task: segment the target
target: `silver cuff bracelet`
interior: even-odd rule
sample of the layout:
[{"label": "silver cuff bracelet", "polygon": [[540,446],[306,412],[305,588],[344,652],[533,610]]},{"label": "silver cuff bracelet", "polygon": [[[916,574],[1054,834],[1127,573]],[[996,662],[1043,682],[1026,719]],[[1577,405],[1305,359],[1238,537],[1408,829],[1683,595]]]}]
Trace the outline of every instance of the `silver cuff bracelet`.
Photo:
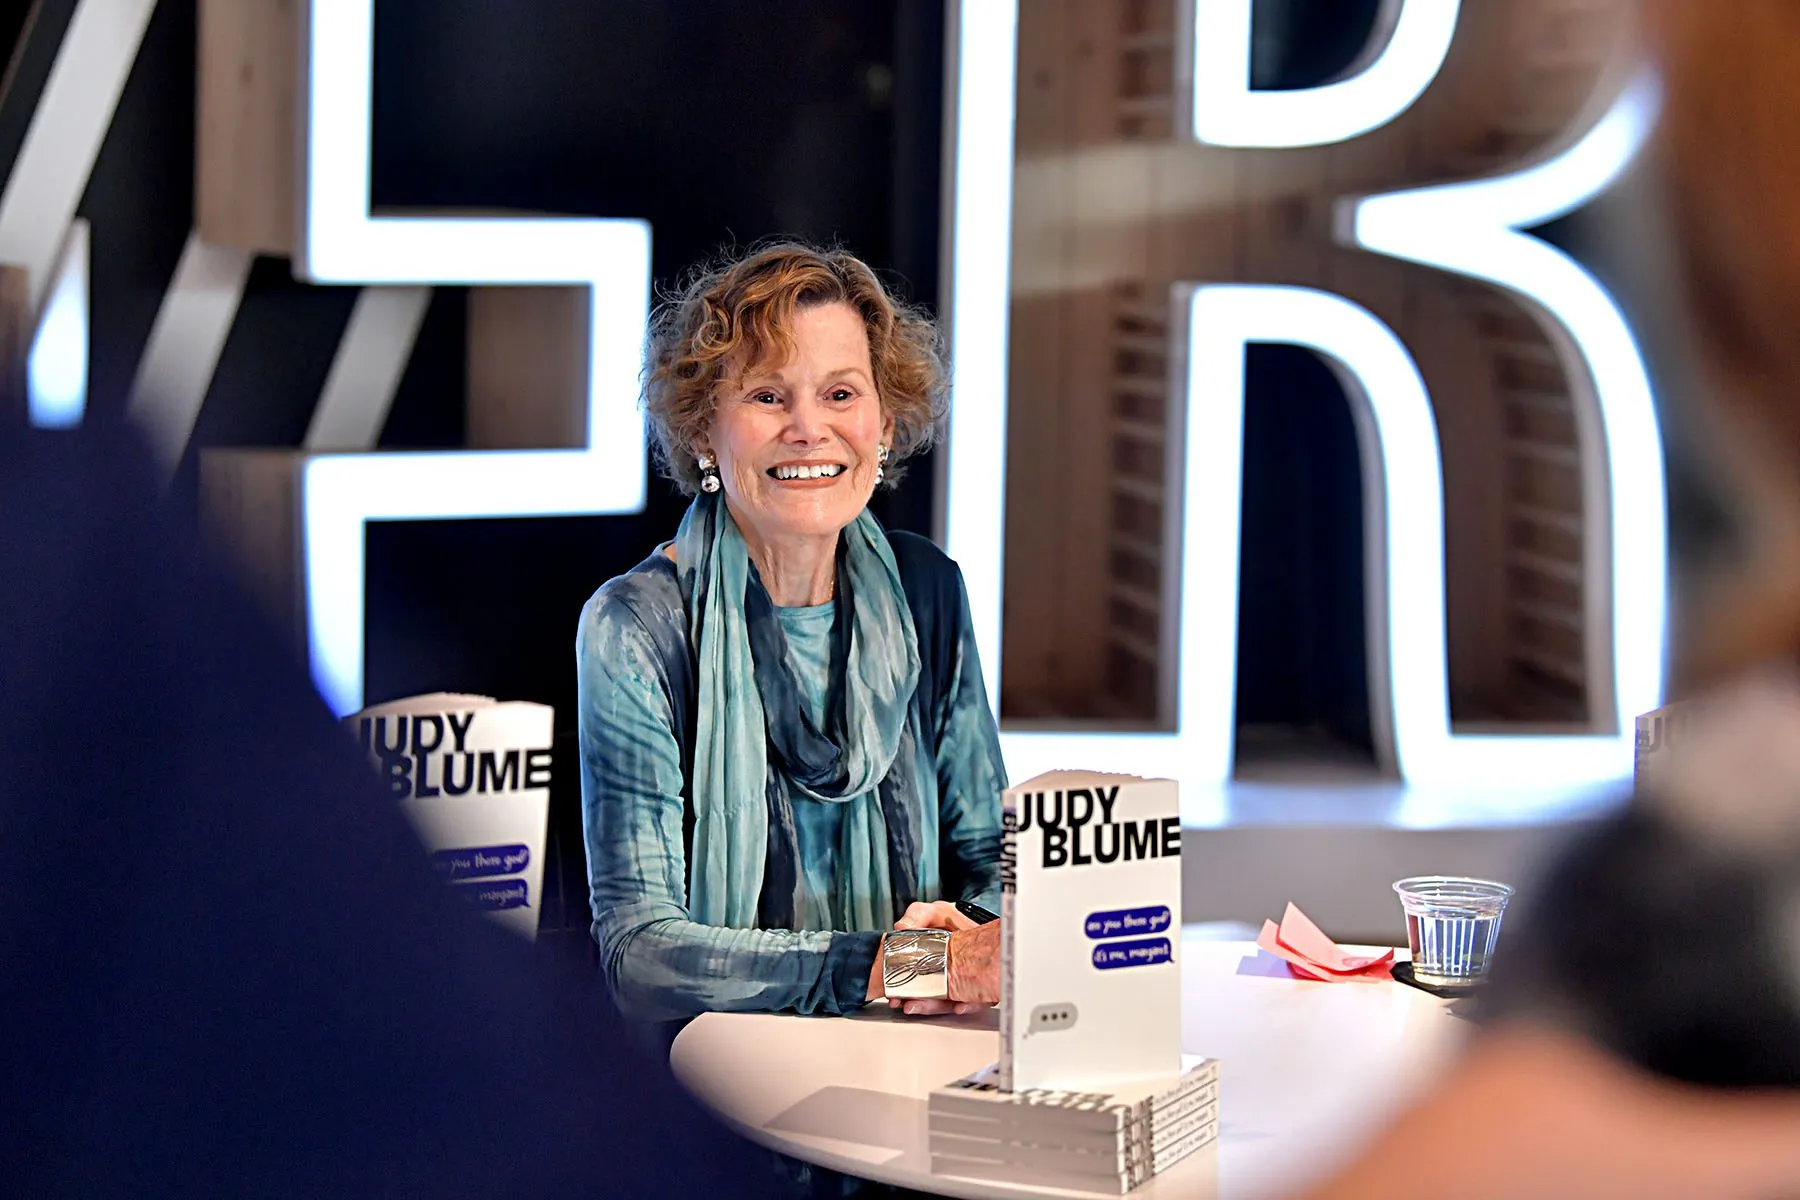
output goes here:
[{"label": "silver cuff bracelet", "polygon": [[883,938],[883,989],[886,997],[898,999],[946,998],[948,993],[948,954],[949,932],[942,930],[905,930],[886,933]]}]

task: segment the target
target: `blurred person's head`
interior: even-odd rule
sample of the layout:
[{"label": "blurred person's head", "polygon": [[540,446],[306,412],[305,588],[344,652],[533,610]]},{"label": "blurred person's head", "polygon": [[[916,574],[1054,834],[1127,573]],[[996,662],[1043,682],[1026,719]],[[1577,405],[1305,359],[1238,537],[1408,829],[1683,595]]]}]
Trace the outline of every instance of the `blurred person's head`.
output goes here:
[{"label": "blurred person's head", "polygon": [[1800,662],[1800,256],[1800,0],[1641,0],[1646,36],[1662,70],[1665,99],[1649,162],[1660,202],[1648,210],[1661,237],[1641,237],[1632,248],[1667,285],[1670,322],[1658,340],[1672,476],[1672,515],[1685,525],[1688,508],[1716,506],[1724,517],[1709,544],[1684,547],[1673,628],[1673,699],[1703,702],[1664,716],[1638,764],[1633,803],[1577,831],[1528,887],[1482,1002],[1491,1022],[1517,1016],[1570,1030],[1655,1073],[1706,1086],[1800,1086],[1800,960],[1793,954],[1794,915],[1800,908],[1800,712],[1793,670]]},{"label": "blurred person's head", "polygon": [[1731,552],[1688,592],[1691,603],[1676,624],[1675,681],[1679,693],[1769,660],[1800,661],[1800,135],[1800,4],[1790,0],[1643,0],[1644,27],[1666,83],[1664,109],[1654,148],[1677,294],[1694,363],[1693,411],[1705,419],[1715,488],[1735,511],[1739,529]]}]

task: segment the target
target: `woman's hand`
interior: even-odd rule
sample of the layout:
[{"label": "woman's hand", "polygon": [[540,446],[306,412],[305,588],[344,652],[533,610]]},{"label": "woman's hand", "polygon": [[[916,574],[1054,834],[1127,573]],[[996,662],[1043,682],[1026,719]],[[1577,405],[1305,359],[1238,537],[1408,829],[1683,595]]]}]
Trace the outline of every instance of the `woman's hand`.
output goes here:
[{"label": "woman's hand", "polygon": [[932,902],[913,902],[895,924],[895,929],[942,929],[950,932],[948,980],[949,997],[941,999],[887,1000],[890,1008],[900,1009],[912,1017],[970,1013],[999,1002],[999,921],[979,925],[948,901]]},{"label": "woman's hand", "polygon": [[912,902],[895,924],[895,929],[941,929],[956,932],[977,927],[977,922],[962,913],[954,903],[946,901],[931,902]]},{"label": "woman's hand", "polygon": [[951,933],[948,955],[948,990],[950,998],[971,1008],[998,1004],[1000,998],[1001,923],[997,920]]}]

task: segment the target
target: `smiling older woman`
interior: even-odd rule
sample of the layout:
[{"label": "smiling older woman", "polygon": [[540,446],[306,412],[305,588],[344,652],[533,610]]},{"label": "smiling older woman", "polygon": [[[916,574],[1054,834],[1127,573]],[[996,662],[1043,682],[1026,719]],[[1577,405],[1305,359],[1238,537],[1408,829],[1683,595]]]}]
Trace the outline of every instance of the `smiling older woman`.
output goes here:
[{"label": "smiling older woman", "polygon": [[663,468],[693,500],[672,542],[595,592],[582,613],[577,642],[584,827],[595,938],[614,1000],[627,1015],[665,1020],[713,1010],[845,1013],[879,997],[916,1015],[962,1010],[998,1001],[998,922],[978,926],[955,907],[957,899],[998,908],[1002,765],[957,566],[925,538],[884,530],[866,508],[873,491],[930,438],[946,386],[934,326],[890,296],[870,268],[850,255],[783,243],[703,273],[658,313],[652,328],[644,398]]}]

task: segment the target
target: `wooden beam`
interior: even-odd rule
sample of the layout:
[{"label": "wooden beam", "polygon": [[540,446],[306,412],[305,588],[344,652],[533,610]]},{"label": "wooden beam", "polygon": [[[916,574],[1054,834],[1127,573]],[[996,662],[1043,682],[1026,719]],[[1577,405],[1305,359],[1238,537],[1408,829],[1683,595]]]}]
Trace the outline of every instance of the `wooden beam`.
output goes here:
[{"label": "wooden beam", "polygon": [[291,257],[298,242],[297,216],[302,124],[301,39],[304,0],[199,0],[197,63],[195,225],[203,241],[281,257]]},{"label": "wooden beam", "polygon": [[306,653],[306,635],[300,513],[302,467],[309,455],[297,451],[220,449],[203,451],[200,456],[200,524],[207,543],[228,561],[303,659]]},{"label": "wooden beam", "polygon": [[0,427],[10,424],[23,425],[28,418],[28,401],[26,367],[32,332],[32,319],[28,268],[16,265],[0,265]]},{"label": "wooden beam", "polygon": [[585,447],[588,438],[587,417],[590,341],[590,293],[587,287],[547,286],[543,287],[477,287],[469,290],[467,326],[467,445],[473,449],[553,449]]}]

